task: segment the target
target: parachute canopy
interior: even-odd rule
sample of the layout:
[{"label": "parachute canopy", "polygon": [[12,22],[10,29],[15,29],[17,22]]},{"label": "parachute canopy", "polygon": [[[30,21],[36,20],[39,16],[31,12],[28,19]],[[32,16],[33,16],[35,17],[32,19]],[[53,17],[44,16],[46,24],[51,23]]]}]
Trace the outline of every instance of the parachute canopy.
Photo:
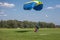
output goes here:
[{"label": "parachute canopy", "polygon": [[25,3],[23,7],[24,10],[29,10],[33,9],[39,11],[43,8],[43,3],[40,1],[32,1]]}]

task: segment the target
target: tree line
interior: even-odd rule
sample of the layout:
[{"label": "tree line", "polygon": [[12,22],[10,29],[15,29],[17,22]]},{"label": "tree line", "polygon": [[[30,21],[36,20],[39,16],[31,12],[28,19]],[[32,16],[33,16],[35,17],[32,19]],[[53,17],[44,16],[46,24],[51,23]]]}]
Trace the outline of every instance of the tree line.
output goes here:
[{"label": "tree line", "polygon": [[41,28],[55,28],[57,26],[53,23],[49,23],[43,22],[36,22],[28,21],[24,21],[12,20],[0,20],[0,28],[33,28],[37,25]]}]

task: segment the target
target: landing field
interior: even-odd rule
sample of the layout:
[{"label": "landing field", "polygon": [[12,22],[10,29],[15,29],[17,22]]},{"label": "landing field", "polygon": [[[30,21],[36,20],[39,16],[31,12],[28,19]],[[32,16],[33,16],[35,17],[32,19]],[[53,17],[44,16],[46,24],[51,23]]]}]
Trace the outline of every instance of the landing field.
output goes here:
[{"label": "landing field", "polygon": [[32,28],[28,28],[22,29],[18,28],[16,29],[12,29],[0,28],[0,40],[60,40],[60,28],[40,28],[38,32],[34,32],[34,29]]}]

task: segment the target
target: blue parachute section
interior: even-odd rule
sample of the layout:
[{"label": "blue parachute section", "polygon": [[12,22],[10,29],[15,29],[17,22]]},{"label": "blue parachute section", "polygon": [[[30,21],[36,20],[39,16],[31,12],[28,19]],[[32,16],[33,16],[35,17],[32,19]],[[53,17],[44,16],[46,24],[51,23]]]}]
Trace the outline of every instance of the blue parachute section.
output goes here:
[{"label": "blue parachute section", "polygon": [[39,1],[31,1],[33,2],[29,2],[25,4],[24,3],[23,9],[25,10],[29,10],[33,9],[37,11],[40,11],[43,7],[43,3]]},{"label": "blue parachute section", "polygon": [[34,6],[36,3],[34,2],[30,2],[32,3],[28,3],[24,4],[23,8],[25,9],[23,10],[31,10]]},{"label": "blue parachute section", "polygon": [[39,11],[43,8],[43,4],[39,4],[41,5],[34,6],[33,9]]}]

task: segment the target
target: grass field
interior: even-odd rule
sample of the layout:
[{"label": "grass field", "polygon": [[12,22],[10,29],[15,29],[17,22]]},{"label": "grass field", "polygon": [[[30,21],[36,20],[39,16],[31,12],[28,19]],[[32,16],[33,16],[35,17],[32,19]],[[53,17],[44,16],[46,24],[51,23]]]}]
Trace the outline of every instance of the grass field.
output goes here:
[{"label": "grass field", "polygon": [[0,28],[0,40],[60,40],[60,29],[58,28],[40,28],[38,32],[34,32],[34,29],[26,28],[28,29],[4,29]]}]

